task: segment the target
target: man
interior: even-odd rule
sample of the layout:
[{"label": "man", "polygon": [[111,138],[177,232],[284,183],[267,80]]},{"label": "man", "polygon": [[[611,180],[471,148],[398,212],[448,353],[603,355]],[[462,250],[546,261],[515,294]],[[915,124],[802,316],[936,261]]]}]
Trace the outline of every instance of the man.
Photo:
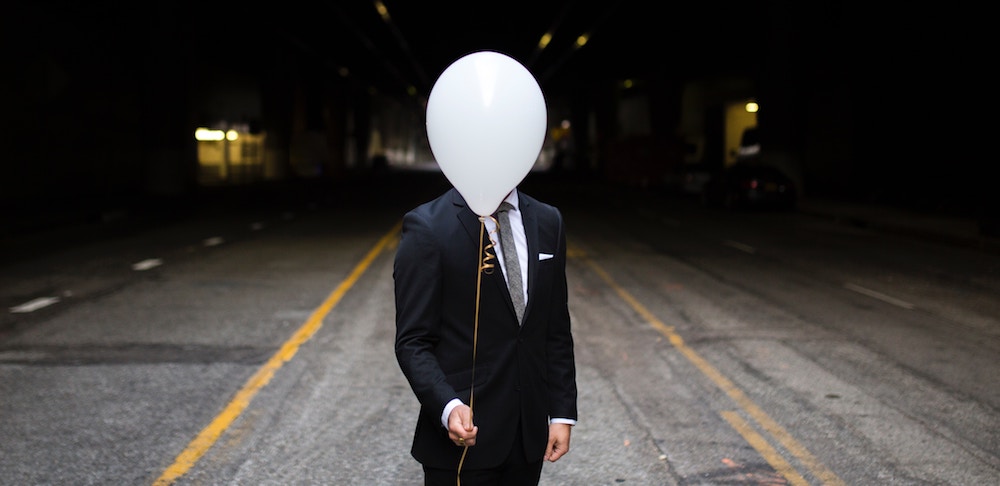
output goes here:
[{"label": "man", "polygon": [[[504,200],[513,206],[508,212],[516,248],[502,247],[494,218],[481,218],[471,210],[455,188],[405,214],[394,266],[396,317],[396,360],[421,405],[410,453],[423,467],[426,485],[501,485],[537,485],[544,460],[555,462],[569,450],[571,428],[577,420],[577,393],[566,276],[566,235],[560,210],[513,189]],[[504,262],[504,252],[517,252],[521,271],[520,299],[510,293],[506,276],[517,272]],[[518,320],[515,301],[524,302],[522,320]]]}]

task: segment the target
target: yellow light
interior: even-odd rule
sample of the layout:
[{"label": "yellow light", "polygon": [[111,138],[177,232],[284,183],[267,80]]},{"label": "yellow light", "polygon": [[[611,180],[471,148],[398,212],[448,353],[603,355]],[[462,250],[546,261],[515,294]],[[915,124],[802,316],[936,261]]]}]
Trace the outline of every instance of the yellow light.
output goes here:
[{"label": "yellow light", "polygon": [[745,110],[750,113],[755,113],[759,110],[759,106],[756,102],[752,101],[748,102],[747,102],[745,106]]},{"label": "yellow light", "polygon": [[541,38],[539,41],[538,46],[539,49],[545,49],[550,41],[551,41],[552,35],[550,32],[546,32]]},{"label": "yellow light", "polygon": [[203,127],[196,129],[195,136],[196,140],[201,141],[220,141],[224,139],[225,135],[222,130],[216,130]]},{"label": "yellow light", "polygon": [[239,136],[237,131],[231,129],[226,132],[226,139],[230,141],[234,141],[238,139]]},{"label": "yellow light", "polygon": [[377,11],[384,21],[389,21],[390,19],[387,7],[379,0],[375,0],[375,7]]},{"label": "yellow light", "polygon": [[584,34],[579,36],[576,40],[576,47],[578,48],[582,47],[588,42],[589,38],[589,34]]},{"label": "yellow light", "polygon": [[627,79],[623,81],[623,87],[626,89],[630,89],[633,85],[633,80],[631,79]]}]

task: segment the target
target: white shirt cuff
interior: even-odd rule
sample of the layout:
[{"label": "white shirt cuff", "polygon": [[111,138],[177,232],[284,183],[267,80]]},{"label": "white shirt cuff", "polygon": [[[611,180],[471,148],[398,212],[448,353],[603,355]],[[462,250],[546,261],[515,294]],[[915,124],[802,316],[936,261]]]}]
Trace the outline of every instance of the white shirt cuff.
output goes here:
[{"label": "white shirt cuff", "polygon": [[461,400],[457,398],[454,398],[445,405],[441,418],[441,422],[444,428],[448,430],[448,418],[452,410],[456,407],[463,404]]}]

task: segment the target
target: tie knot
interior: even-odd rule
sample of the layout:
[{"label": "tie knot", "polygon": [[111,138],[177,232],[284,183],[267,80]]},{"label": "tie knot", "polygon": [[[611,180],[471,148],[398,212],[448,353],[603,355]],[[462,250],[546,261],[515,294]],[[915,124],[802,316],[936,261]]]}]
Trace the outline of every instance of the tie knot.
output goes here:
[{"label": "tie knot", "polygon": [[506,212],[514,208],[514,206],[510,203],[506,201],[502,201],[497,211],[498,213],[501,212]]}]

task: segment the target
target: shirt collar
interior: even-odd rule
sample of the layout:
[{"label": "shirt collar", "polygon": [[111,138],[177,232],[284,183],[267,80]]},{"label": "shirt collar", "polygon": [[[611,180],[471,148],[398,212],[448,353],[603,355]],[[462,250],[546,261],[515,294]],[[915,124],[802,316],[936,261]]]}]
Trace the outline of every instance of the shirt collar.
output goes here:
[{"label": "shirt collar", "polygon": [[512,190],[504,200],[512,205],[515,211],[519,211],[519,203],[518,192],[516,188]]}]

